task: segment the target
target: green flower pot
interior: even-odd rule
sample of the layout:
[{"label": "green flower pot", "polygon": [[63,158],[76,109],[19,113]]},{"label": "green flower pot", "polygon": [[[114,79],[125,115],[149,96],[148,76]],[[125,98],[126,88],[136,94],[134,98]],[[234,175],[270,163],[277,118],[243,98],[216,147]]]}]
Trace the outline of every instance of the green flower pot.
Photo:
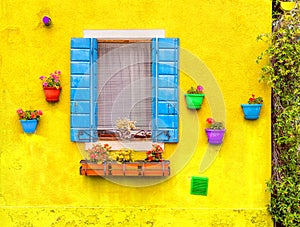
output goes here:
[{"label": "green flower pot", "polygon": [[203,94],[185,94],[185,95],[187,106],[190,109],[200,109],[205,95]]}]

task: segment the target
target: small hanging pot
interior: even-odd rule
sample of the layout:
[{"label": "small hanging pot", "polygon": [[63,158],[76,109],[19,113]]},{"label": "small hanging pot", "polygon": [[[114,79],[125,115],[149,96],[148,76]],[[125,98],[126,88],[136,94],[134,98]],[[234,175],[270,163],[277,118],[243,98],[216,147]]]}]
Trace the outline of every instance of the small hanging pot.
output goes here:
[{"label": "small hanging pot", "polygon": [[208,143],[210,144],[219,145],[217,144],[222,144],[225,133],[226,130],[224,129],[211,129],[207,128],[205,129],[208,139]]},{"label": "small hanging pot", "polygon": [[38,120],[36,119],[31,119],[29,120],[20,120],[20,122],[22,126],[24,132],[28,134],[33,134],[36,130],[38,122]]},{"label": "small hanging pot", "polygon": [[44,87],[43,90],[44,88],[44,92],[46,99],[46,101],[51,102],[58,102],[59,100],[60,93],[62,89],[60,86],[59,88],[53,87]]},{"label": "small hanging pot", "polygon": [[203,94],[185,94],[186,101],[188,109],[200,109],[205,95]]},{"label": "small hanging pot", "polygon": [[259,118],[260,112],[262,105],[263,104],[241,104],[242,110],[243,108],[244,117],[245,119],[250,120],[255,120]]}]

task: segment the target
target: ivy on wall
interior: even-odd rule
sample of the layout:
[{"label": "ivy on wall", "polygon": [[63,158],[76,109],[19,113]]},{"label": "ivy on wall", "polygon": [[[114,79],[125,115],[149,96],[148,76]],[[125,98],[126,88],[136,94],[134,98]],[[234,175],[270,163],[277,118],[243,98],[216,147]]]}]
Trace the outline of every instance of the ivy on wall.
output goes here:
[{"label": "ivy on wall", "polygon": [[264,57],[268,57],[268,63],[262,67],[260,80],[268,83],[272,89],[272,175],[271,180],[267,183],[267,187],[271,194],[271,199],[268,210],[277,226],[300,226],[300,150],[300,77],[299,73],[300,65],[300,11],[299,6],[288,12],[283,13],[274,17],[272,34],[263,34],[257,38],[266,41],[271,45],[258,57],[257,62],[260,62]]}]

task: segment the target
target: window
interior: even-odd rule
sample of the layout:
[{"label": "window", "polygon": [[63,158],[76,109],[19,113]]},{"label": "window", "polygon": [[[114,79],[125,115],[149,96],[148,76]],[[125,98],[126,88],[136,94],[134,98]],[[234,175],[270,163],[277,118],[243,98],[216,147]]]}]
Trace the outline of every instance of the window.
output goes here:
[{"label": "window", "polygon": [[[99,76],[98,62],[98,43],[96,38],[72,38],[71,43],[71,98],[70,109],[71,141],[80,142],[92,142],[98,140],[98,128],[102,123],[98,123],[100,118],[97,111],[104,105],[98,100],[99,96],[99,81],[98,74]],[[153,38],[151,41],[151,117],[152,139],[153,142],[178,142],[178,70],[179,40],[176,38]],[[147,103],[150,99],[145,97],[143,104]],[[128,109],[142,108],[136,102],[137,106]],[[147,115],[143,117],[147,120]],[[104,125],[108,123],[103,122]]]},{"label": "window", "polygon": [[98,102],[98,125],[99,135],[108,135],[100,138],[111,137],[116,134],[115,129],[117,120],[126,118],[135,121],[135,125],[138,130],[133,131],[133,137],[137,138],[146,137],[146,135],[151,135],[152,121],[152,87],[151,83],[152,79],[151,68],[151,42],[146,40],[98,40],[98,89],[99,93]]}]

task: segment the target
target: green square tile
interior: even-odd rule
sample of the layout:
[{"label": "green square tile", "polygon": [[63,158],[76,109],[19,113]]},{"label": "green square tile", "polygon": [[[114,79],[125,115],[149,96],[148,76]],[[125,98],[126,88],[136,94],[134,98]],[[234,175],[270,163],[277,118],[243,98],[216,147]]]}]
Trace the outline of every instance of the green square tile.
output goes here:
[{"label": "green square tile", "polygon": [[200,177],[192,176],[191,181],[191,183],[190,194],[199,195],[207,196],[208,190],[208,178],[206,177]]}]

